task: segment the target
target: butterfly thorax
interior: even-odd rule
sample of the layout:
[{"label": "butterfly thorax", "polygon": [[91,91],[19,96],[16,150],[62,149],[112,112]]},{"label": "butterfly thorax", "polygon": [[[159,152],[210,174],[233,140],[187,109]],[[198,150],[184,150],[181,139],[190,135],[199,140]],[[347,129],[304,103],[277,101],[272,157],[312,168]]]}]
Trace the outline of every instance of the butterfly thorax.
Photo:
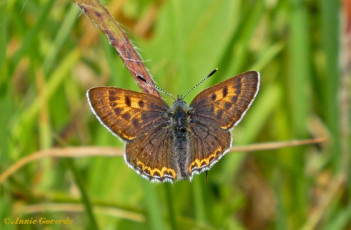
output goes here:
[{"label": "butterfly thorax", "polygon": [[185,132],[186,127],[188,122],[189,112],[189,108],[186,104],[184,100],[180,99],[176,100],[173,105],[170,109],[171,122],[171,126],[178,131],[183,132]]}]

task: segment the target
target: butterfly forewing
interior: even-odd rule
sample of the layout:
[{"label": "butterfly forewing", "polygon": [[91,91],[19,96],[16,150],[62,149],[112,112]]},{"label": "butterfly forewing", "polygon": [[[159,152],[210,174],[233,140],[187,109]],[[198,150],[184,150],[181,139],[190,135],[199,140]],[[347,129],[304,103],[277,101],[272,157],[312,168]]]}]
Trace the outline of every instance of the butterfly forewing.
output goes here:
[{"label": "butterfly forewing", "polygon": [[103,125],[114,134],[120,137],[124,140],[128,141],[132,140],[137,136],[166,122],[165,113],[169,107],[163,100],[153,95],[134,91],[111,87],[98,87],[90,89],[87,93],[88,99],[91,107],[96,116]]},{"label": "butterfly forewing", "polygon": [[239,122],[251,104],[257,93],[259,88],[259,73],[255,71],[250,71],[231,78],[207,89],[198,94],[191,103],[190,106],[193,110],[193,118],[194,120],[204,124],[212,124],[226,130],[231,128]]}]

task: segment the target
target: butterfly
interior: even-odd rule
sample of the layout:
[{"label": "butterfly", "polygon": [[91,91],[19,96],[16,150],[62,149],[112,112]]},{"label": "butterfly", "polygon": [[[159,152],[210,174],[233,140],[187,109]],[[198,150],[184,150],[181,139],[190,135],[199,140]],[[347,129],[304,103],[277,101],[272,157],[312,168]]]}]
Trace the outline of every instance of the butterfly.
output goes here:
[{"label": "butterfly", "polygon": [[[173,182],[179,180],[192,180],[193,175],[209,170],[228,151],[232,144],[231,129],[240,122],[258,93],[260,81],[260,74],[254,70],[240,74],[213,86],[199,93],[188,106],[182,97],[178,96],[171,107],[160,98],[150,94],[114,87],[96,87],[87,91],[88,101],[93,112],[99,121],[113,134],[126,142],[124,157],[126,164],[139,174],[153,182]],[[214,71],[208,77],[212,75]]]}]

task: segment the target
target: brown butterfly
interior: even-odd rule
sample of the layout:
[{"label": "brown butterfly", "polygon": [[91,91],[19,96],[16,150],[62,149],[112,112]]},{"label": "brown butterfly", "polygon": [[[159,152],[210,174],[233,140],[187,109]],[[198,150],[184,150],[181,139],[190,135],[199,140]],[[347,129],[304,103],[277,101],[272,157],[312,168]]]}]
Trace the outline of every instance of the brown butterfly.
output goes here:
[{"label": "brown butterfly", "polygon": [[[88,100],[92,110],[100,122],[112,133],[126,142],[124,158],[129,167],[133,169],[142,176],[154,182],[172,182],[176,180],[191,180],[194,175],[210,169],[231,147],[232,140],[230,132],[231,128],[238,124],[252,103],[259,89],[260,77],[259,73],[255,71],[250,71],[231,78],[213,86],[199,93],[188,106],[183,99],[184,97],[178,97],[171,107],[160,98],[150,94],[112,87],[99,87],[90,89],[87,93]],[[214,74],[215,70],[208,77]]]}]

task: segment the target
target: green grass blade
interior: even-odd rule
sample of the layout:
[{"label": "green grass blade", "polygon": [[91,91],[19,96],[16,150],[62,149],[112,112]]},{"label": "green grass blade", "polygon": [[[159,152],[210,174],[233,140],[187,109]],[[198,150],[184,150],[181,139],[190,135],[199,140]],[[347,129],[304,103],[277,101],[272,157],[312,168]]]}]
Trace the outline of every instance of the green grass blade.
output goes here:
[{"label": "green grass blade", "polygon": [[98,230],[99,228],[93,212],[93,207],[91,203],[85,187],[83,183],[82,177],[78,171],[78,170],[75,165],[73,160],[68,158],[69,159],[66,159],[67,164],[73,175],[75,179],[76,185],[78,186],[81,196],[82,201],[85,207],[85,211],[89,220],[89,224],[85,225],[87,229]]},{"label": "green grass blade", "polygon": [[64,43],[67,39],[72,28],[75,24],[80,10],[79,9],[76,5],[72,4],[71,4],[69,9],[58,31],[54,41],[53,41],[42,66],[44,73],[47,73],[53,66],[56,60],[56,58]]},{"label": "green grass blade", "polygon": [[334,153],[333,162],[335,170],[341,169],[342,159],[340,156],[341,149],[340,148],[340,138],[339,115],[338,91],[340,84],[339,59],[339,51],[340,43],[339,45],[340,37],[338,36],[340,33],[339,29],[340,9],[340,1],[321,0],[321,15],[322,31],[321,29],[322,46],[324,50],[325,60],[325,75],[323,75],[325,79],[324,84],[325,88],[323,102],[324,115],[329,129],[330,129],[332,136],[332,146],[331,151]]},{"label": "green grass blade", "polygon": [[14,71],[20,61],[26,53],[27,51],[33,44],[36,40],[39,32],[48,20],[49,14],[50,11],[55,1],[56,0],[48,0],[48,1],[44,7],[42,8],[36,24],[35,25],[26,35],[21,46],[12,57],[12,66],[11,64],[12,69],[11,73]]}]

